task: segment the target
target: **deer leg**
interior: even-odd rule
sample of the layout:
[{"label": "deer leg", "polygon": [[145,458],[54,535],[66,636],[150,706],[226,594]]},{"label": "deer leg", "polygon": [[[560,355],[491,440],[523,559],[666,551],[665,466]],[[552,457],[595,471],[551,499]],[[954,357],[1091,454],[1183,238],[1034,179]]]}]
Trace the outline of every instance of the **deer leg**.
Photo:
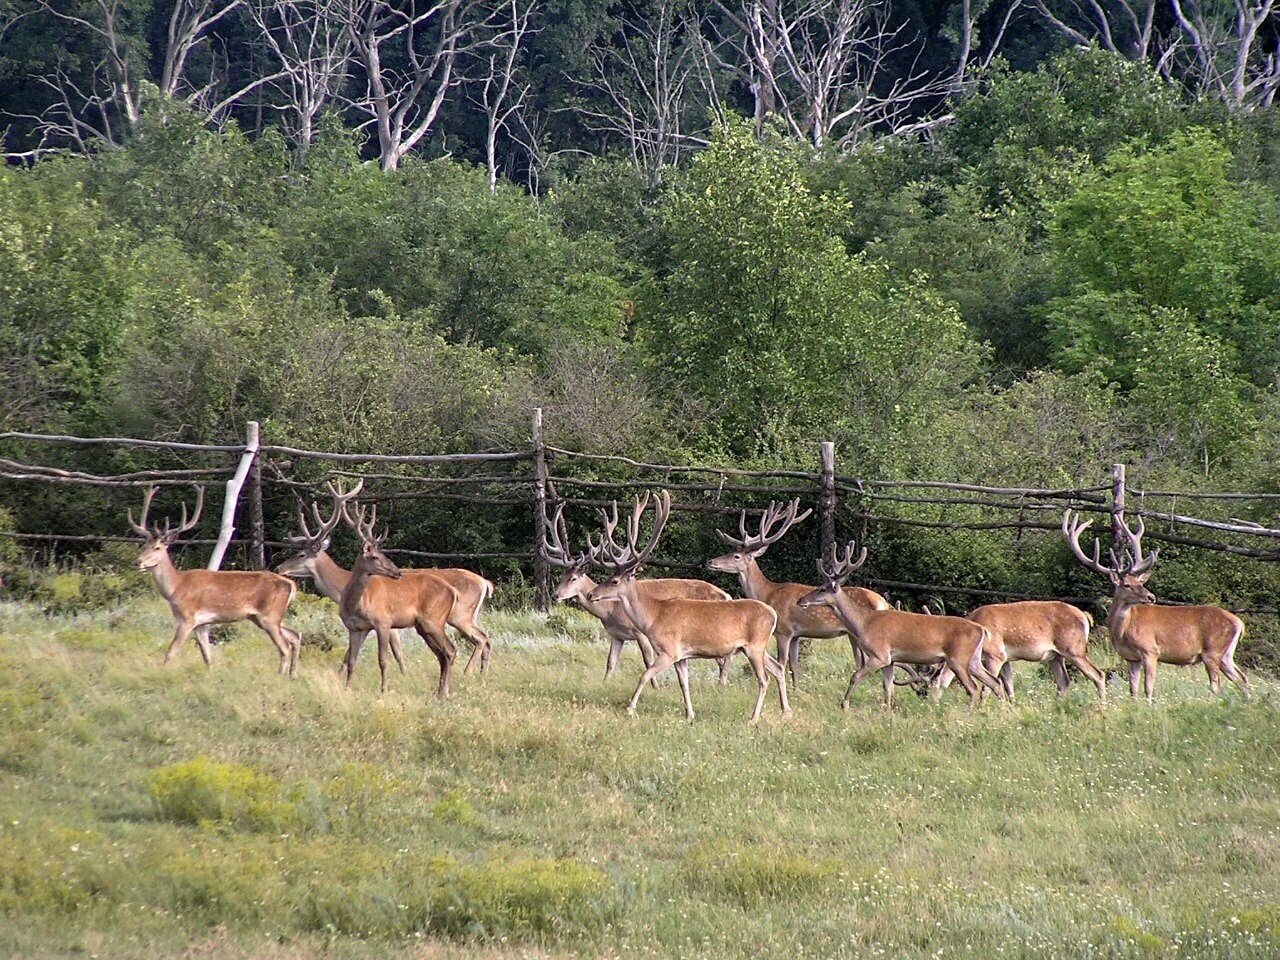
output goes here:
[{"label": "deer leg", "polygon": [[754,710],[749,720],[751,724],[757,723],[761,714],[764,700],[767,694],[768,676],[765,666],[765,659],[767,655],[763,649],[759,647],[742,649],[750,664],[758,682],[758,695]]},{"label": "deer leg", "polygon": [[195,629],[195,625],[193,621],[186,620],[178,621],[174,636],[163,658],[163,663],[168,664],[172,658]]},{"label": "deer leg", "polygon": [[781,664],[772,657],[765,654],[765,668],[777,681],[778,686],[781,712],[784,719],[794,715],[789,705],[786,686],[785,671]]},{"label": "deer leg", "polygon": [[302,637],[300,633],[282,624],[280,628],[282,633],[290,645],[291,651],[289,674],[292,677],[296,677],[302,643]]},{"label": "deer leg", "polygon": [[798,669],[799,658],[801,650],[800,638],[794,635],[790,638],[787,664],[791,677],[793,687],[797,685]]},{"label": "deer leg", "polygon": [[384,627],[375,627],[377,642],[377,656],[380,673],[380,692],[385,693],[387,688],[386,672],[388,652],[391,646],[391,631]]},{"label": "deer leg", "polygon": [[694,720],[694,712],[692,706],[689,688],[688,671],[688,659],[682,659],[674,664],[686,711],[686,719],[691,722]]},{"label": "deer leg", "polygon": [[[611,637],[609,651],[607,656],[606,665],[604,676],[606,680],[612,675],[616,668],[620,658],[620,654],[623,647],[624,640],[615,637]],[[646,668],[650,665],[649,661],[646,661]]]},{"label": "deer leg", "polygon": [[894,667],[892,663],[883,669],[884,706],[887,708],[891,707],[894,683],[893,679],[894,673]]},{"label": "deer leg", "polygon": [[388,635],[388,644],[390,652],[396,663],[402,676],[406,674],[403,650],[400,641],[400,634],[398,629],[390,629]]},{"label": "deer leg", "polygon": [[479,658],[479,668],[482,673],[486,670],[490,654],[491,642],[486,632],[475,623],[473,612],[451,624],[463,635],[474,644],[473,650],[464,668],[464,675],[470,673],[475,663]]},{"label": "deer leg", "polygon": [[452,667],[456,656],[456,647],[443,630],[433,630],[429,624],[420,620],[415,623],[416,630],[436,657],[439,665],[440,673],[437,694],[441,699],[447,699],[450,694],[450,683]]},{"label": "deer leg", "polygon": [[731,656],[718,658],[719,673],[718,671],[718,684],[722,686],[728,685],[730,678],[731,663],[732,659]]},{"label": "deer leg", "polygon": [[644,686],[660,673],[672,665],[674,659],[664,651],[657,656],[653,664],[648,667],[642,675],[635,691],[626,709],[628,714],[633,715],[639,698]]},{"label": "deer leg", "polygon": [[204,663],[207,667],[211,665],[211,649],[209,633],[211,628],[208,624],[200,627],[195,628],[195,636],[197,645]]},{"label": "deer leg", "polygon": [[883,661],[872,655],[868,655],[865,662],[853,672],[844,696],[840,703],[842,711],[848,708],[849,700],[855,686],[871,672],[891,665],[893,661]]},{"label": "deer leg", "polygon": [[1139,681],[1139,676],[1142,666],[1141,661],[1130,661],[1128,664],[1128,681],[1130,690],[1131,698],[1136,699],[1138,695]]},{"label": "deer leg", "polygon": [[257,615],[252,615],[248,619],[266,633],[275,646],[280,658],[278,669],[278,673],[282,675],[287,674],[291,658],[291,648],[289,642],[282,635],[279,624]]},{"label": "deer leg", "polygon": [[1065,668],[1065,663],[1063,655],[1055,654],[1048,659],[1048,669],[1059,694],[1064,693],[1070,685],[1070,681]]},{"label": "deer leg", "polygon": [[995,693],[997,699],[1008,702],[1008,698],[999,680],[989,672],[976,657],[970,665],[970,674],[972,678],[976,678],[983,686]]},{"label": "deer leg", "polygon": [[1242,670],[1235,665],[1229,652],[1222,660],[1221,665],[1223,673],[1230,679],[1240,687],[1246,697],[1251,696],[1251,692],[1249,682]]},{"label": "deer leg", "polygon": [[[1064,655],[1086,677],[1094,683],[1097,688],[1100,701],[1105,705],[1106,699],[1106,682],[1103,674],[1085,654],[1069,654]],[[1062,658],[1058,658],[1062,674],[1066,674],[1065,666],[1062,662]]]},{"label": "deer leg", "polygon": [[1000,683],[1004,690],[1007,698],[1011,702],[1013,699],[1013,670],[1011,661],[1005,660],[1000,666],[998,671],[988,667],[988,672],[999,678]]},{"label": "deer leg", "polygon": [[1155,679],[1158,659],[1155,653],[1148,653],[1143,656],[1142,664],[1143,674],[1143,688],[1145,697],[1148,703],[1154,703]]},{"label": "deer leg", "polygon": [[352,681],[357,660],[361,649],[369,631],[365,629],[350,629],[349,634],[349,643],[344,658],[342,668],[345,675],[345,684],[347,688],[351,687]]},{"label": "deer leg", "polygon": [[1220,663],[1209,656],[1202,656],[1202,661],[1207,672],[1212,696],[1217,696],[1220,691],[1220,678],[1221,672]]},{"label": "deer leg", "polygon": [[[790,645],[793,639],[788,635],[780,633],[775,635],[776,642],[777,660],[785,668],[789,668],[794,671],[794,667],[790,667]],[[793,671],[791,679],[793,687],[797,686],[795,675]]]},{"label": "deer leg", "polygon": [[979,695],[978,688],[973,679],[969,665],[959,658],[954,658],[947,661],[956,679],[962,686],[969,698],[970,706],[976,706],[979,701]]}]

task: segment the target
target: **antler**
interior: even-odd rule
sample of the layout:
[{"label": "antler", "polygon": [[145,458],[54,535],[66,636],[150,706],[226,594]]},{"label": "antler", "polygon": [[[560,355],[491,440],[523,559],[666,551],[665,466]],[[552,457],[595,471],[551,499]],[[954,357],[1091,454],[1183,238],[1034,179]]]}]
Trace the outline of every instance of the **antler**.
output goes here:
[{"label": "antler", "polygon": [[842,556],[838,555],[836,547],[832,544],[825,559],[818,559],[817,566],[820,574],[829,588],[835,589],[843,585],[850,575],[864,564],[868,553],[866,545],[862,546],[855,561],[853,557],[857,545],[855,540],[849,540]]},{"label": "antler", "polygon": [[133,530],[144,537],[159,539],[171,544],[183,534],[191,530],[198,524],[204,504],[204,485],[196,485],[197,501],[194,513],[189,520],[186,503],[182,507],[182,516],[177,529],[173,529],[170,519],[165,519],[163,528],[159,527],[152,528],[147,525],[147,520],[154,497],[158,489],[157,485],[151,485],[145,489],[141,517],[139,521],[134,521],[131,510],[127,511],[128,521]]},{"label": "antler", "polygon": [[152,501],[158,489],[157,485],[150,485],[145,490],[140,521],[134,521],[131,508],[127,512],[128,522],[134,531],[145,538],[153,537],[152,531],[147,526],[147,519]]},{"label": "antler", "polygon": [[619,545],[614,538],[619,521],[617,502],[612,503],[610,512],[600,511],[604,528],[598,542],[589,538],[591,555],[604,565],[613,569],[617,576],[628,576],[634,574],[653,552],[660,538],[670,514],[671,499],[668,491],[663,490],[656,497],[657,504],[653,528],[649,542],[643,549],[638,548],[641,520],[650,500],[648,492],[636,498],[631,517],[627,520],[627,544]]},{"label": "antler", "polygon": [[1141,540],[1144,530],[1142,518],[1138,517],[1135,531],[1129,527],[1122,514],[1116,514],[1114,519],[1119,529],[1125,536],[1130,546],[1118,553],[1113,549],[1108,550],[1112,566],[1106,566],[1100,562],[1100,543],[1095,537],[1092,557],[1086,555],[1079,544],[1080,535],[1093,523],[1092,519],[1082,521],[1077,511],[1066,510],[1063,516],[1062,530],[1076,558],[1090,570],[1114,578],[1126,575],[1140,575],[1149,571],[1153,566],[1158,556],[1158,549],[1143,557]]},{"label": "antler", "polygon": [[759,531],[753,535],[748,532],[746,526],[747,511],[741,512],[739,524],[740,539],[736,539],[720,530],[715,531],[725,543],[743,552],[760,555],[772,544],[786,534],[793,525],[805,519],[812,513],[812,509],[807,509],[797,516],[800,502],[797,497],[785,506],[776,501],[771,501],[761,518]]},{"label": "antler", "polygon": [[568,569],[580,568],[584,569],[592,564],[596,558],[598,551],[589,542],[588,549],[583,553],[574,555],[569,545],[570,541],[563,514],[565,505],[563,502],[557,505],[553,518],[546,518],[544,506],[545,528],[550,537],[544,536],[544,550],[548,559],[553,565]]},{"label": "antler", "polygon": [[329,539],[344,513],[346,504],[361,491],[364,482],[361,478],[351,490],[345,492],[331,481],[325,484],[333,500],[333,509],[328,519],[324,518],[314,500],[310,503],[310,510],[316,526],[314,531],[308,526],[301,499],[298,500],[298,524],[302,535],[288,538],[291,542],[304,546],[317,547]]}]

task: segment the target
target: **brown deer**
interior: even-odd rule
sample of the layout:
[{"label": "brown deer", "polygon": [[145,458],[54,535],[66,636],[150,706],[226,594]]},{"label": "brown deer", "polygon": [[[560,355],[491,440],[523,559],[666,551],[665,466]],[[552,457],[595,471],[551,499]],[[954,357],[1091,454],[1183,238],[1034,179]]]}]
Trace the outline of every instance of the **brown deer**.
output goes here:
[{"label": "brown deer", "polygon": [[164,663],[168,663],[189,636],[193,634],[205,665],[211,664],[210,627],[215,624],[248,620],[261,629],[270,637],[280,656],[279,673],[296,676],[301,646],[301,636],[282,622],[296,591],[296,585],[287,578],[268,571],[178,570],[170,557],[169,548],[183,534],[193,529],[198,523],[204,503],[204,487],[197,487],[197,501],[193,516],[188,519],[186,504],[182,506],[182,517],[176,530],[166,517],[163,527],[148,527],[148,515],[158,487],[150,486],[145,491],[140,520],[134,521],[131,509],[128,513],[129,525],[146,540],[137,560],[139,569],[151,571],[157,589],[169,604],[176,622],[175,635],[164,656]]},{"label": "brown deer", "polygon": [[1204,663],[1213,695],[1219,692],[1221,673],[1240,686],[1246,697],[1250,692],[1248,680],[1234,662],[1234,653],[1245,625],[1237,615],[1215,606],[1156,606],[1154,595],[1145,586],[1158,556],[1158,549],[1143,555],[1141,541],[1145,529],[1140,516],[1135,529],[1129,527],[1122,514],[1115,515],[1115,522],[1129,545],[1118,553],[1110,549],[1110,567],[1099,562],[1100,546],[1095,537],[1092,556],[1086,555],[1078,540],[1093,521],[1081,519],[1078,513],[1068,510],[1063,514],[1062,531],[1075,557],[1088,569],[1107,576],[1113,586],[1113,599],[1107,622],[1116,653],[1127,662],[1131,697],[1137,698],[1139,670],[1142,674],[1146,700],[1153,703],[1157,662],[1185,665]]},{"label": "brown deer", "polygon": [[363,642],[371,630],[377,635],[381,690],[386,691],[387,649],[393,650],[403,670],[398,646],[392,646],[394,629],[413,627],[439,661],[440,673],[438,696],[448,698],[450,691],[450,680],[457,649],[447,636],[445,626],[451,611],[458,602],[457,592],[444,581],[431,576],[409,578],[382,552],[381,543],[385,536],[376,534],[376,509],[371,506],[367,512],[347,497],[340,503],[338,511],[357,531],[362,542],[362,550],[340,599],[339,613],[349,633],[349,646],[343,661],[346,683],[349,688]]},{"label": "brown deer", "polygon": [[[1047,663],[1059,693],[1064,692],[1069,685],[1064,663],[1072,663],[1095,684],[1101,704],[1106,702],[1105,676],[1087,656],[1087,647],[1092,618],[1085,612],[1070,604],[1059,601],[1021,601],[980,606],[969,613],[966,618],[984,626],[989,635],[983,646],[983,663],[989,673],[998,677],[1009,699],[1013,699],[1013,679],[1012,660]],[[945,687],[953,677],[948,668],[944,667],[936,682]]]},{"label": "brown deer", "polygon": [[832,610],[866,659],[853,673],[840,706],[847,709],[851,693],[858,682],[874,670],[883,670],[885,706],[891,706],[894,664],[925,665],[941,663],[949,667],[969,695],[971,704],[978,703],[978,690],[973,678],[1005,700],[1005,692],[980,662],[983,646],[988,634],[986,628],[969,620],[948,616],[913,613],[894,609],[867,609],[853,601],[842,588],[849,576],[865,562],[867,554],[865,545],[854,561],[855,542],[850,540],[842,557],[837,557],[834,547],[827,559],[817,562],[824,586],[812,590],[796,602],[802,608],[824,606]]},{"label": "brown deer", "polygon": [[[334,514],[326,521],[313,501],[311,505],[314,528],[309,526],[301,505],[297,508],[300,535],[287,538],[300,551],[276,566],[276,572],[291,577],[311,577],[322,594],[339,604],[352,572],[340,566],[328,553],[332,532],[338,522],[341,503],[356,496],[364,483],[360,480],[352,490],[343,494],[330,483],[329,490],[335,501]],[[459,568],[400,569],[405,577],[431,576],[446,582],[456,591],[458,601],[450,612],[447,623],[473,643],[473,651],[464,669],[464,674],[471,671],[479,657],[480,672],[487,670],[491,649],[490,638],[477,622],[482,606],[492,595],[494,587],[492,582],[474,572]],[[398,637],[393,632],[390,649],[403,673],[403,658]]]},{"label": "brown deer", "polygon": [[642,517],[648,504],[648,494],[637,500],[627,527],[627,544],[616,543],[617,510],[615,502],[612,516],[602,513],[605,528],[598,547],[602,562],[614,571],[614,578],[597,586],[588,597],[592,602],[619,601],[630,619],[653,644],[655,659],[641,677],[627,709],[632,714],[646,683],[674,664],[688,720],[694,720],[688,680],[688,660],[692,658],[720,659],[741,651],[750,662],[760,688],[750,723],[757,723],[767,691],[769,673],[777,679],[782,716],[792,715],[787,697],[784,670],[767,652],[768,641],[776,626],[776,613],[764,603],[749,599],[728,600],[652,599],[638,590],[635,575],[660,538],[670,512],[670,494],[663,490],[658,497],[653,529],[648,545],[642,549],[638,545]]},{"label": "brown deer", "polygon": [[[847,632],[831,609],[823,606],[800,607],[798,601],[813,590],[813,586],[787,582],[775,582],[768,579],[759,566],[758,559],[795,524],[805,519],[812,511],[806,510],[798,515],[799,502],[796,498],[787,507],[772,501],[763,515],[757,533],[748,533],[746,511],[741,514],[738,538],[718,530],[719,537],[734,549],[731,553],[716,557],[707,563],[712,570],[738,574],[744,595],[765,603],[777,612],[777,658],[788,667],[793,687],[798,685],[797,676],[800,638],[826,639],[839,636]],[[849,587],[844,589],[853,604],[867,610],[883,610],[891,607],[886,599],[874,591],[859,587]],[[857,656],[856,645],[850,637],[850,642]]]},{"label": "brown deer", "polygon": [[[624,644],[629,641],[637,643],[646,668],[653,664],[655,655],[649,641],[628,616],[619,601],[594,602],[588,598],[598,584],[589,574],[590,568],[599,562],[598,551],[589,547],[584,553],[574,554],[571,549],[563,516],[564,505],[560,504],[545,526],[550,536],[543,544],[550,563],[564,570],[552,597],[559,602],[574,601],[584,611],[600,620],[610,639],[604,678],[608,679],[615,670]],[[680,598],[702,600],[731,600],[725,591],[702,580],[678,578],[643,579],[636,582],[636,590],[653,601]],[[720,684],[727,683],[731,659],[726,657],[719,660]]]}]

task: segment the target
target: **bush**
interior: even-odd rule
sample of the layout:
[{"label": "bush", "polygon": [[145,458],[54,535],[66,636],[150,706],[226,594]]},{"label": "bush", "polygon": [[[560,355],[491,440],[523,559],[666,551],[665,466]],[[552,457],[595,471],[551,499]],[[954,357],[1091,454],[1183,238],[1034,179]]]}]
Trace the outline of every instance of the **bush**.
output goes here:
[{"label": "bush", "polygon": [[291,832],[320,828],[324,823],[324,816],[309,784],[287,791],[275,778],[244,765],[215,762],[204,756],[156,769],[148,776],[146,786],[160,818],[179,823],[229,825],[260,832]]}]

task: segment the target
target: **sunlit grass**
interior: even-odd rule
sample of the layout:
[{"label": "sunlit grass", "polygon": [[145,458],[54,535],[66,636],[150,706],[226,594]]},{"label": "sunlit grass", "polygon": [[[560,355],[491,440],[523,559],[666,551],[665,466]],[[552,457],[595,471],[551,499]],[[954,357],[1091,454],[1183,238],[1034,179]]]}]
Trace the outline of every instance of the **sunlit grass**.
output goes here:
[{"label": "sunlit grass", "polygon": [[436,663],[416,636],[404,637],[408,666],[380,696],[371,644],[349,690],[337,674],[345,638],[325,603],[304,603],[292,618],[309,639],[297,680],[277,677],[271,643],[251,626],[232,629],[207,670],[192,647],[165,669],[159,663],[173,627],[165,605],[151,597],[118,611],[50,617],[16,604],[0,605],[0,934],[0,955],[301,957],[726,956],[1273,957],[1280,954],[1280,689],[1260,676],[1251,702],[1232,691],[1211,701],[1202,670],[1161,667],[1158,704],[1131,703],[1118,680],[1104,712],[1087,683],[1059,698],[1036,667],[1017,668],[1018,702],[970,710],[953,690],[940,705],[900,692],[891,712],[881,708],[879,684],[861,686],[846,713],[835,707],[850,671],[845,642],[812,643],[789,722],[771,695],[758,728],[747,725],[755,687],[742,671],[721,689],[709,664],[695,671],[696,723],[686,724],[674,682],[644,692],[635,719],[623,713],[641,665],[629,648],[618,675],[606,682],[597,625],[575,612],[495,611],[485,619],[496,645],[490,673],[457,677],[450,702],[434,698]]}]

